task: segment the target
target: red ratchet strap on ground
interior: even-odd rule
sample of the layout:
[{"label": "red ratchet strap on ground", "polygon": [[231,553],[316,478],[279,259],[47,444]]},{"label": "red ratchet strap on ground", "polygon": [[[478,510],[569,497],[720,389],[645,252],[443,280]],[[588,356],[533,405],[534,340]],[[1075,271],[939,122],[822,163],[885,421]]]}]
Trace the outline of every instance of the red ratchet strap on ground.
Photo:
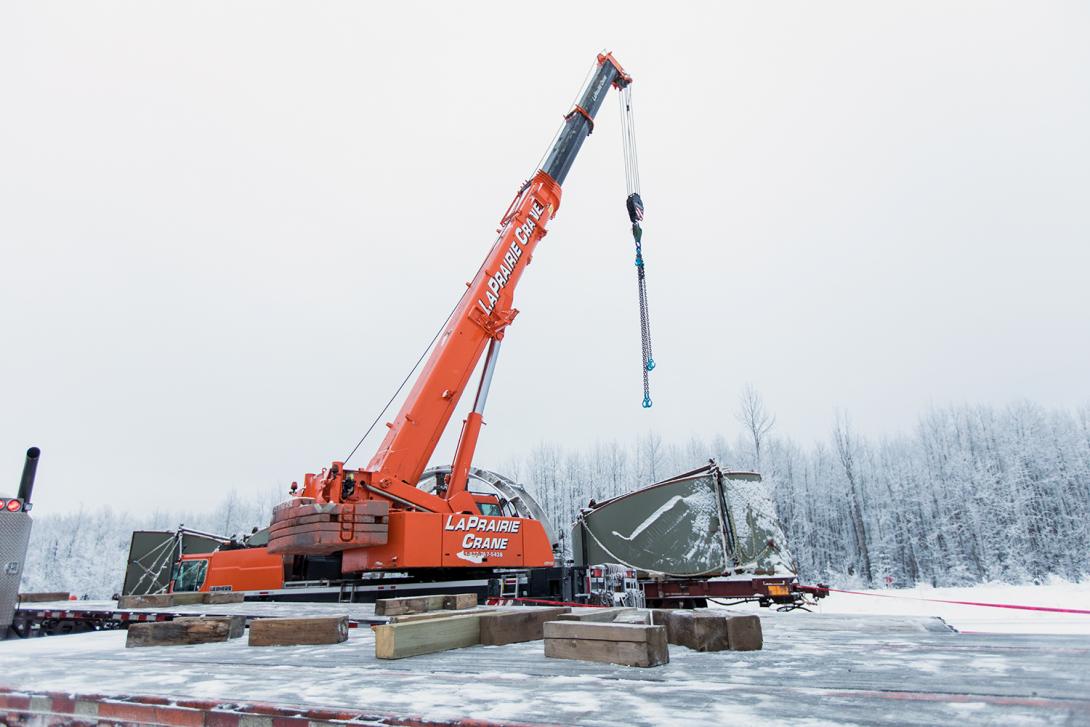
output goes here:
[{"label": "red ratchet strap on ground", "polygon": [[977,602],[905,596],[859,592],[830,588],[829,591],[846,594],[923,601],[960,605],[1048,612],[1090,615],[1090,610],[1008,604]]}]

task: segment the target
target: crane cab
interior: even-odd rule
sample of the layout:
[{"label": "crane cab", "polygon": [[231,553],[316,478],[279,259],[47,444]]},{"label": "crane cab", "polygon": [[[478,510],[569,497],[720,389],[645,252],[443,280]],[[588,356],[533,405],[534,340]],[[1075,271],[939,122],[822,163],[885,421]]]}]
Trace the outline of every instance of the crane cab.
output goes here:
[{"label": "crane cab", "polygon": [[245,591],[259,591],[279,589],[283,587],[285,576],[285,565],[283,556],[270,554],[264,546],[268,536],[265,540],[251,538],[252,545],[233,547],[227,544],[210,553],[185,554],[177,561],[172,575],[171,592]]}]

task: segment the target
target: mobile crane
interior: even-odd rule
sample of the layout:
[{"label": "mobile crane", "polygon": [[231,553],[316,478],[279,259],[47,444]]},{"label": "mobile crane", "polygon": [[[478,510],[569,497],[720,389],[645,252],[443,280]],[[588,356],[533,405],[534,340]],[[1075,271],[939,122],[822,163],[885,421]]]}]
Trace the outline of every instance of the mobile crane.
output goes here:
[{"label": "mobile crane", "polygon": [[[486,403],[505,332],[518,313],[514,305],[514,291],[561,202],[561,188],[585,140],[593,131],[595,118],[611,86],[621,93],[628,198],[626,204],[635,242],[643,351],[644,407],[651,406],[646,374],[655,367],[651,354],[640,222],[643,216],[633,138],[630,77],[610,52],[601,54],[539,168],[520,188],[500,221],[497,240],[433,343],[430,355],[374,456],[364,468],[351,469],[346,464],[353,454],[292,485],[293,498],[275,508],[264,548],[221,548],[199,567],[194,556],[184,557],[174,587],[207,589],[274,586],[282,557],[286,581],[338,570],[338,575],[406,571],[439,579],[445,574],[516,568],[546,568],[556,565],[555,547],[531,500],[524,492],[494,487],[491,492],[471,491],[470,475],[499,487],[502,478],[482,475],[471,467]],[[471,411],[464,421],[451,467],[424,472],[482,356],[486,357]]]},{"label": "mobile crane", "polygon": [[[663,510],[655,495],[701,474],[697,470],[605,503],[591,503],[574,525],[575,562],[557,564],[558,549],[539,506],[525,490],[506,477],[471,466],[504,333],[516,315],[514,290],[560,204],[561,188],[611,86],[620,92],[627,192],[626,206],[635,245],[642,345],[643,407],[651,406],[647,374],[653,369],[642,244],[643,203],[640,194],[630,93],[632,80],[610,53],[599,57],[541,165],[520,188],[501,219],[497,237],[484,262],[429,347],[430,357],[368,466],[351,470],[347,464],[371,431],[366,432],[347,457],[291,486],[293,497],[273,510],[271,526],[239,542],[189,530],[134,533],[124,593],[238,590],[255,599],[367,601],[391,593],[470,591],[501,597],[518,596],[609,601],[636,589],[637,568],[601,543],[612,529],[609,513],[620,512],[639,531]],[[828,588],[799,586],[793,574],[750,571],[742,578],[651,578],[638,584],[650,605],[693,606],[721,597],[795,605],[803,595],[826,596]],[[173,618],[171,614],[93,608],[57,609],[24,607],[15,612],[15,631],[21,635],[123,627],[130,621]],[[424,470],[483,356],[485,361],[472,408],[464,421],[452,464]],[[724,529],[723,575],[739,564]],[[10,513],[30,499],[28,495],[1,502]],[[27,452],[31,482],[38,450]],[[4,618],[4,589],[0,583],[0,619]],[[617,563],[598,564],[599,555]],[[649,502],[642,510],[631,503]]]}]

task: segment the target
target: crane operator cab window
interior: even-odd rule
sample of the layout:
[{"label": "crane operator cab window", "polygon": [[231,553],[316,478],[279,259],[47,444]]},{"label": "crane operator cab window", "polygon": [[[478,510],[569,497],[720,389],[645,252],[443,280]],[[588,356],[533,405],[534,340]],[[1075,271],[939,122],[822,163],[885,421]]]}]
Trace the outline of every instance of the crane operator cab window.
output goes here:
[{"label": "crane operator cab window", "polygon": [[184,560],[179,562],[175,568],[173,590],[175,592],[199,591],[205,580],[209,560],[203,559],[198,560]]},{"label": "crane operator cab window", "polygon": [[491,517],[517,517],[518,513],[509,505],[508,501],[492,493],[476,491],[470,486],[469,491],[473,496],[481,515]]}]

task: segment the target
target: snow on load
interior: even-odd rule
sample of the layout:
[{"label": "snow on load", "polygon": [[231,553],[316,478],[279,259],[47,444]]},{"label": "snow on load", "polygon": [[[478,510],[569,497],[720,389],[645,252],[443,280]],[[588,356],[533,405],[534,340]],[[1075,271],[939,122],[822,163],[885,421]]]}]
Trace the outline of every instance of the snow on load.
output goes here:
[{"label": "snow on load", "polygon": [[572,531],[573,556],[577,564],[617,563],[643,571],[681,577],[710,576],[736,574],[759,575],[782,575],[793,574],[772,499],[759,474],[751,472],[723,471],[713,462],[704,467],[591,506],[579,514]]}]

